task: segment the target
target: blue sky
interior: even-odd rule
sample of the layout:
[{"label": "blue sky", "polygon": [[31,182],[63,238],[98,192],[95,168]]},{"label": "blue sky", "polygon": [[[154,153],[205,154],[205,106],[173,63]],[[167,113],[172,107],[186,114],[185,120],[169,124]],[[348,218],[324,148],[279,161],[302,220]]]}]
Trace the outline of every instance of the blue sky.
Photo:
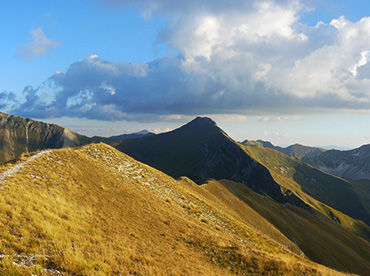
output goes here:
[{"label": "blue sky", "polygon": [[320,146],[333,145],[351,148],[370,143],[369,123],[370,115],[370,11],[365,1],[269,0],[222,1],[168,0],[152,1],[106,0],[76,1],[0,1],[0,59],[0,111],[62,125],[84,134],[107,136],[144,129],[163,131],[176,128],[197,116],[210,116],[236,140],[259,139],[269,140],[278,145],[297,143]]}]

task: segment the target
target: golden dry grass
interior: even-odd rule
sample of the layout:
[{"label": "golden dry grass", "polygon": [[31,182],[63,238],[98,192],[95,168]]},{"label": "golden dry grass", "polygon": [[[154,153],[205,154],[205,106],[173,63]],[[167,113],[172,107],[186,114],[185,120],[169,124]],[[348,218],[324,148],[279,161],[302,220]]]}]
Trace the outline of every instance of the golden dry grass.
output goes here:
[{"label": "golden dry grass", "polygon": [[[0,274],[5,275],[52,275],[58,272],[68,275],[340,275],[340,273],[314,263],[293,252],[301,252],[266,221],[259,223],[247,223],[237,214],[206,191],[190,181],[176,181],[170,177],[131,158],[104,144],[97,144],[80,148],[55,150],[29,163],[15,175],[7,179],[0,190],[0,254]],[[255,229],[263,224],[264,230]],[[6,164],[3,170],[12,165]]]}]

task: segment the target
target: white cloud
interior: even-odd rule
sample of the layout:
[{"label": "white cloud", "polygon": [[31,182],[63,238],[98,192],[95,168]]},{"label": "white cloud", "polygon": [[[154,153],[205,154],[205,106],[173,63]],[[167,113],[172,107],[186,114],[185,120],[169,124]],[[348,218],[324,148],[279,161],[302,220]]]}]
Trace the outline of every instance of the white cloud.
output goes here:
[{"label": "white cloud", "polygon": [[31,30],[30,33],[32,38],[32,42],[24,44],[18,47],[18,52],[22,57],[29,58],[36,56],[43,55],[48,52],[53,48],[59,46],[60,43],[51,40],[51,39],[47,38],[42,29],[40,28],[36,28],[38,29]]},{"label": "white cloud", "polygon": [[365,66],[368,62],[368,60],[370,56],[370,51],[362,51],[361,53],[361,57],[357,64],[355,64],[355,65],[351,71],[351,72],[355,78],[358,74],[358,69],[363,66]]},{"label": "white cloud", "polygon": [[[335,27],[335,40],[318,49],[313,50],[309,49],[305,56],[294,60],[294,65],[286,68],[280,68],[274,72],[271,77],[271,84],[277,87],[283,91],[302,98],[311,98],[331,94],[341,99],[353,102],[360,102],[364,100],[364,97],[369,98],[370,94],[369,89],[363,89],[369,85],[370,75],[366,75],[365,80],[358,79],[358,69],[367,64],[368,54],[370,50],[370,17],[364,18],[357,22],[352,22],[342,17],[333,21],[329,24]],[[326,27],[322,23],[319,28]],[[359,92],[362,96],[356,96]]]},{"label": "white cloud", "polygon": [[288,137],[289,135],[289,134],[285,132],[286,133],[282,133],[277,131],[270,132],[266,131],[263,131],[264,136],[267,137]]},{"label": "white cloud", "polygon": [[[124,62],[112,63],[94,55],[71,65],[66,72],[53,75],[50,80],[55,86],[54,102],[45,104],[36,89],[27,89],[28,100],[17,110],[27,110],[48,116],[60,116],[68,114],[90,118],[141,120],[145,117],[151,120],[180,120],[197,115],[215,115],[226,120],[245,120],[247,115],[259,115],[258,121],[278,122],[301,119],[299,116],[286,115],[332,109],[370,109],[370,101],[370,17],[365,17],[355,23],[342,16],[327,23],[319,22],[313,27],[300,23],[300,16],[309,10],[298,0],[235,1],[207,0],[203,1],[161,0],[157,1],[101,0],[114,6],[135,7],[147,16],[165,16],[168,21],[167,27],[158,33],[157,41],[168,45],[179,54],[175,57],[158,59],[147,63],[128,64]],[[54,45],[39,29],[39,40],[48,42],[39,44]],[[229,119],[223,114],[233,114]]]},{"label": "white cloud", "polygon": [[149,128],[148,131],[153,133],[158,134],[168,132],[173,130],[170,128]]},{"label": "white cloud", "polygon": [[293,121],[300,120],[301,118],[300,116],[294,115],[288,115],[286,116],[267,117],[263,117],[259,116],[257,118],[258,121],[263,122],[278,122]]}]

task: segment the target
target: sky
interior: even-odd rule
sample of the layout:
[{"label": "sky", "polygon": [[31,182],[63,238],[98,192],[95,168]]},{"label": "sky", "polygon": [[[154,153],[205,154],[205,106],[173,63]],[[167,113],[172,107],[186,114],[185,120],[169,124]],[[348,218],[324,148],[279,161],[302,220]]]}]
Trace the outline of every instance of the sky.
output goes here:
[{"label": "sky", "polygon": [[271,0],[261,1],[181,0],[94,0],[64,1],[0,1],[0,111],[64,126],[82,134],[108,136],[139,131],[143,129],[159,132],[172,130],[199,116],[209,116],[236,141],[262,139],[283,146],[295,143],[314,146],[333,146],[350,149],[370,142],[370,22],[370,9],[365,1]]}]

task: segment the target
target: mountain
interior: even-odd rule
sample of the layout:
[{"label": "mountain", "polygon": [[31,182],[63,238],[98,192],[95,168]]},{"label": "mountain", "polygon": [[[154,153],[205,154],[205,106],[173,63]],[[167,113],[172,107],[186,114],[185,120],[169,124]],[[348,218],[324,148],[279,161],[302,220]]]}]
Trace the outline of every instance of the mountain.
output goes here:
[{"label": "mountain", "polygon": [[329,150],[324,152],[317,156],[306,157],[301,160],[314,167],[326,172],[348,180],[370,179],[370,145],[364,145],[360,147],[352,150],[343,151],[337,150]]},{"label": "mountain", "polygon": [[[240,183],[258,193],[267,196],[284,207],[287,203],[297,207],[296,213],[308,212],[300,220],[309,218],[310,224],[322,225],[316,230],[318,234],[326,229],[325,236],[329,236],[331,227],[327,228],[328,220],[343,232],[338,236],[348,235],[355,236],[370,241],[370,210],[369,206],[370,198],[366,196],[359,196],[360,191],[352,183],[325,173],[275,150],[258,146],[244,146],[234,141],[229,137],[211,120],[207,118],[197,118],[182,127],[171,132],[150,137],[146,137],[136,140],[125,141],[118,145],[118,149],[135,158],[167,173],[174,177],[184,175],[196,181],[201,185],[207,183],[207,179],[226,179]],[[302,230],[299,226],[297,232],[287,230],[286,235],[292,240],[299,240],[316,260],[321,260],[307,242],[303,242]],[[271,220],[277,228],[284,230],[284,225],[286,221],[272,217]],[[352,238],[348,238],[345,247],[350,246]],[[337,241],[331,241],[334,248]]]},{"label": "mountain", "polygon": [[125,134],[114,136],[108,137],[111,139],[119,139],[124,140],[135,139],[147,136],[155,135],[155,133],[147,131],[148,130],[142,130],[142,131],[129,134]]},{"label": "mountain", "polygon": [[275,149],[279,147],[274,146],[271,142],[267,141],[259,140],[245,140],[240,144],[246,145],[250,145],[263,147],[268,148],[273,148]]},{"label": "mountain", "polygon": [[325,152],[325,149],[316,147],[311,147],[298,144],[291,145],[285,148],[284,147],[274,146],[271,142],[260,140],[255,141],[251,140],[245,140],[240,144],[247,145],[254,145],[266,148],[270,148],[274,149],[291,157],[295,157],[300,159],[306,157],[312,157],[320,155],[323,152]]},{"label": "mountain", "polygon": [[80,146],[92,143],[96,143],[103,142],[113,146],[118,144],[123,140],[118,138],[108,138],[96,136],[92,137],[91,138],[77,133],[69,129],[54,124],[50,124],[30,119],[7,114],[0,112],[0,164],[10,160],[20,157],[23,153],[27,153],[45,149],[54,149]]},{"label": "mountain", "polygon": [[[269,171],[277,183],[295,193],[298,197],[311,206],[328,217],[338,221],[341,225],[353,230],[360,235],[370,240],[370,228],[364,226],[356,222],[349,220],[340,214],[335,215],[336,210],[353,218],[361,220],[370,226],[370,196],[366,195],[363,190],[359,189],[359,185],[350,182],[323,172],[295,159],[289,157],[275,150],[263,148],[256,146],[244,146],[244,150],[256,160],[265,166]],[[367,186],[365,182],[363,189]]]},{"label": "mountain", "polygon": [[[1,248],[0,271],[2,275],[286,275],[345,275],[315,263],[304,257],[300,248],[289,240],[267,220],[220,185],[199,186],[186,177],[177,181],[161,172],[139,162],[105,144],[92,144],[83,147],[44,151],[25,155],[20,159],[0,166],[0,184],[2,188],[0,194],[0,244]],[[363,248],[361,243],[355,242],[359,246],[343,253],[343,270],[363,272],[369,262],[360,264],[361,260],[369,256],[369,246]],[[360,249],[364,256],[352,255],[347,262],[344,258]],[[358,264],[353,269],[346,264],[357,258]]]},{"label": "mountain", "polygon": [[288,202],[298,205],[305,204],[293,194],[288,191],[282,191],[280,186],[276,183],[267,169],[248,155],[244,150],[223,131],[217,126],[215,122],[208,118],[197,117],[187,124],[173,131],[156,135],[144,137],[139,139],[127,140],[116,146],[117,149],[129,155],[139,161],[147,164],[166,173],[175,178],[182,176],[186,176],[195,181],[206,178],[227,179],[242,183],[250,187],[255,191],[261,194],[266,194],[278,201],[283,203]]},{"label": "mountain", "polygon": [[[210,119],[198,117],[182,127],[167,133],[142,138],[138,140],[127,140],[116,146],[116,148],[138,160],[156,168],[174,177],[186,176],[202,184],[202,179],[226,179],[243,184],[260,194],[267,195],[281,204],[289,203],[307,209],[313,208],[318,211],[348,228],[352,228],[353,232],[370,240],[370,230],[367,225],[370,225],[370,208],[368,203],[370,198],[359,196],[360,190],[352,183],[320,171],[275,150],[258,146],[244,146],[235,142]],[[366,224],[352,221],[349,217],[365,222]]]},{"label": "mountain", "polygon": [[[19,159],[0,165],[0,226],[0,245],[2,249],[0,261],[0,274],[28,275],[32,274],[67,275],[115,274],[192,275],[196,274],[221,275],[265,274],[296,275],[341,275],[336,272],[311,262],[305,256],[316,262],[341,271],[366,275],[370,268],[370,228],[365,222],[369,224],[370,196],[369,180],[362,180],[350,182],[325,173],[275,150],[254,145],[244,146],[234,141],[210,119],[198,117],[182,127],[171,132],[128,140],[98,137],[70,136],[72,141],[82,144],[94,141],[105,141],[151,165],[168,173],[178,181],[159,171],[141,163],[105,144],[92,144],[87,146],[23,154]],[[43,123],[36,122],[38,133],[44,127]],[[17,141],[18,136],[13,134],[12,139]],[[63,143],[65,147],[77,144]],[[41,134],[36,141],[43,141]]]},{"label": "mountain", "polygon": [[26,153],[49,148],[55,148],[72,147],[82,145],[88,143],[89,139],[70,130],[56,125],[39,122],[34,120],[11,115],[0,112],[0,163],[17,158],[23,153]]}]

